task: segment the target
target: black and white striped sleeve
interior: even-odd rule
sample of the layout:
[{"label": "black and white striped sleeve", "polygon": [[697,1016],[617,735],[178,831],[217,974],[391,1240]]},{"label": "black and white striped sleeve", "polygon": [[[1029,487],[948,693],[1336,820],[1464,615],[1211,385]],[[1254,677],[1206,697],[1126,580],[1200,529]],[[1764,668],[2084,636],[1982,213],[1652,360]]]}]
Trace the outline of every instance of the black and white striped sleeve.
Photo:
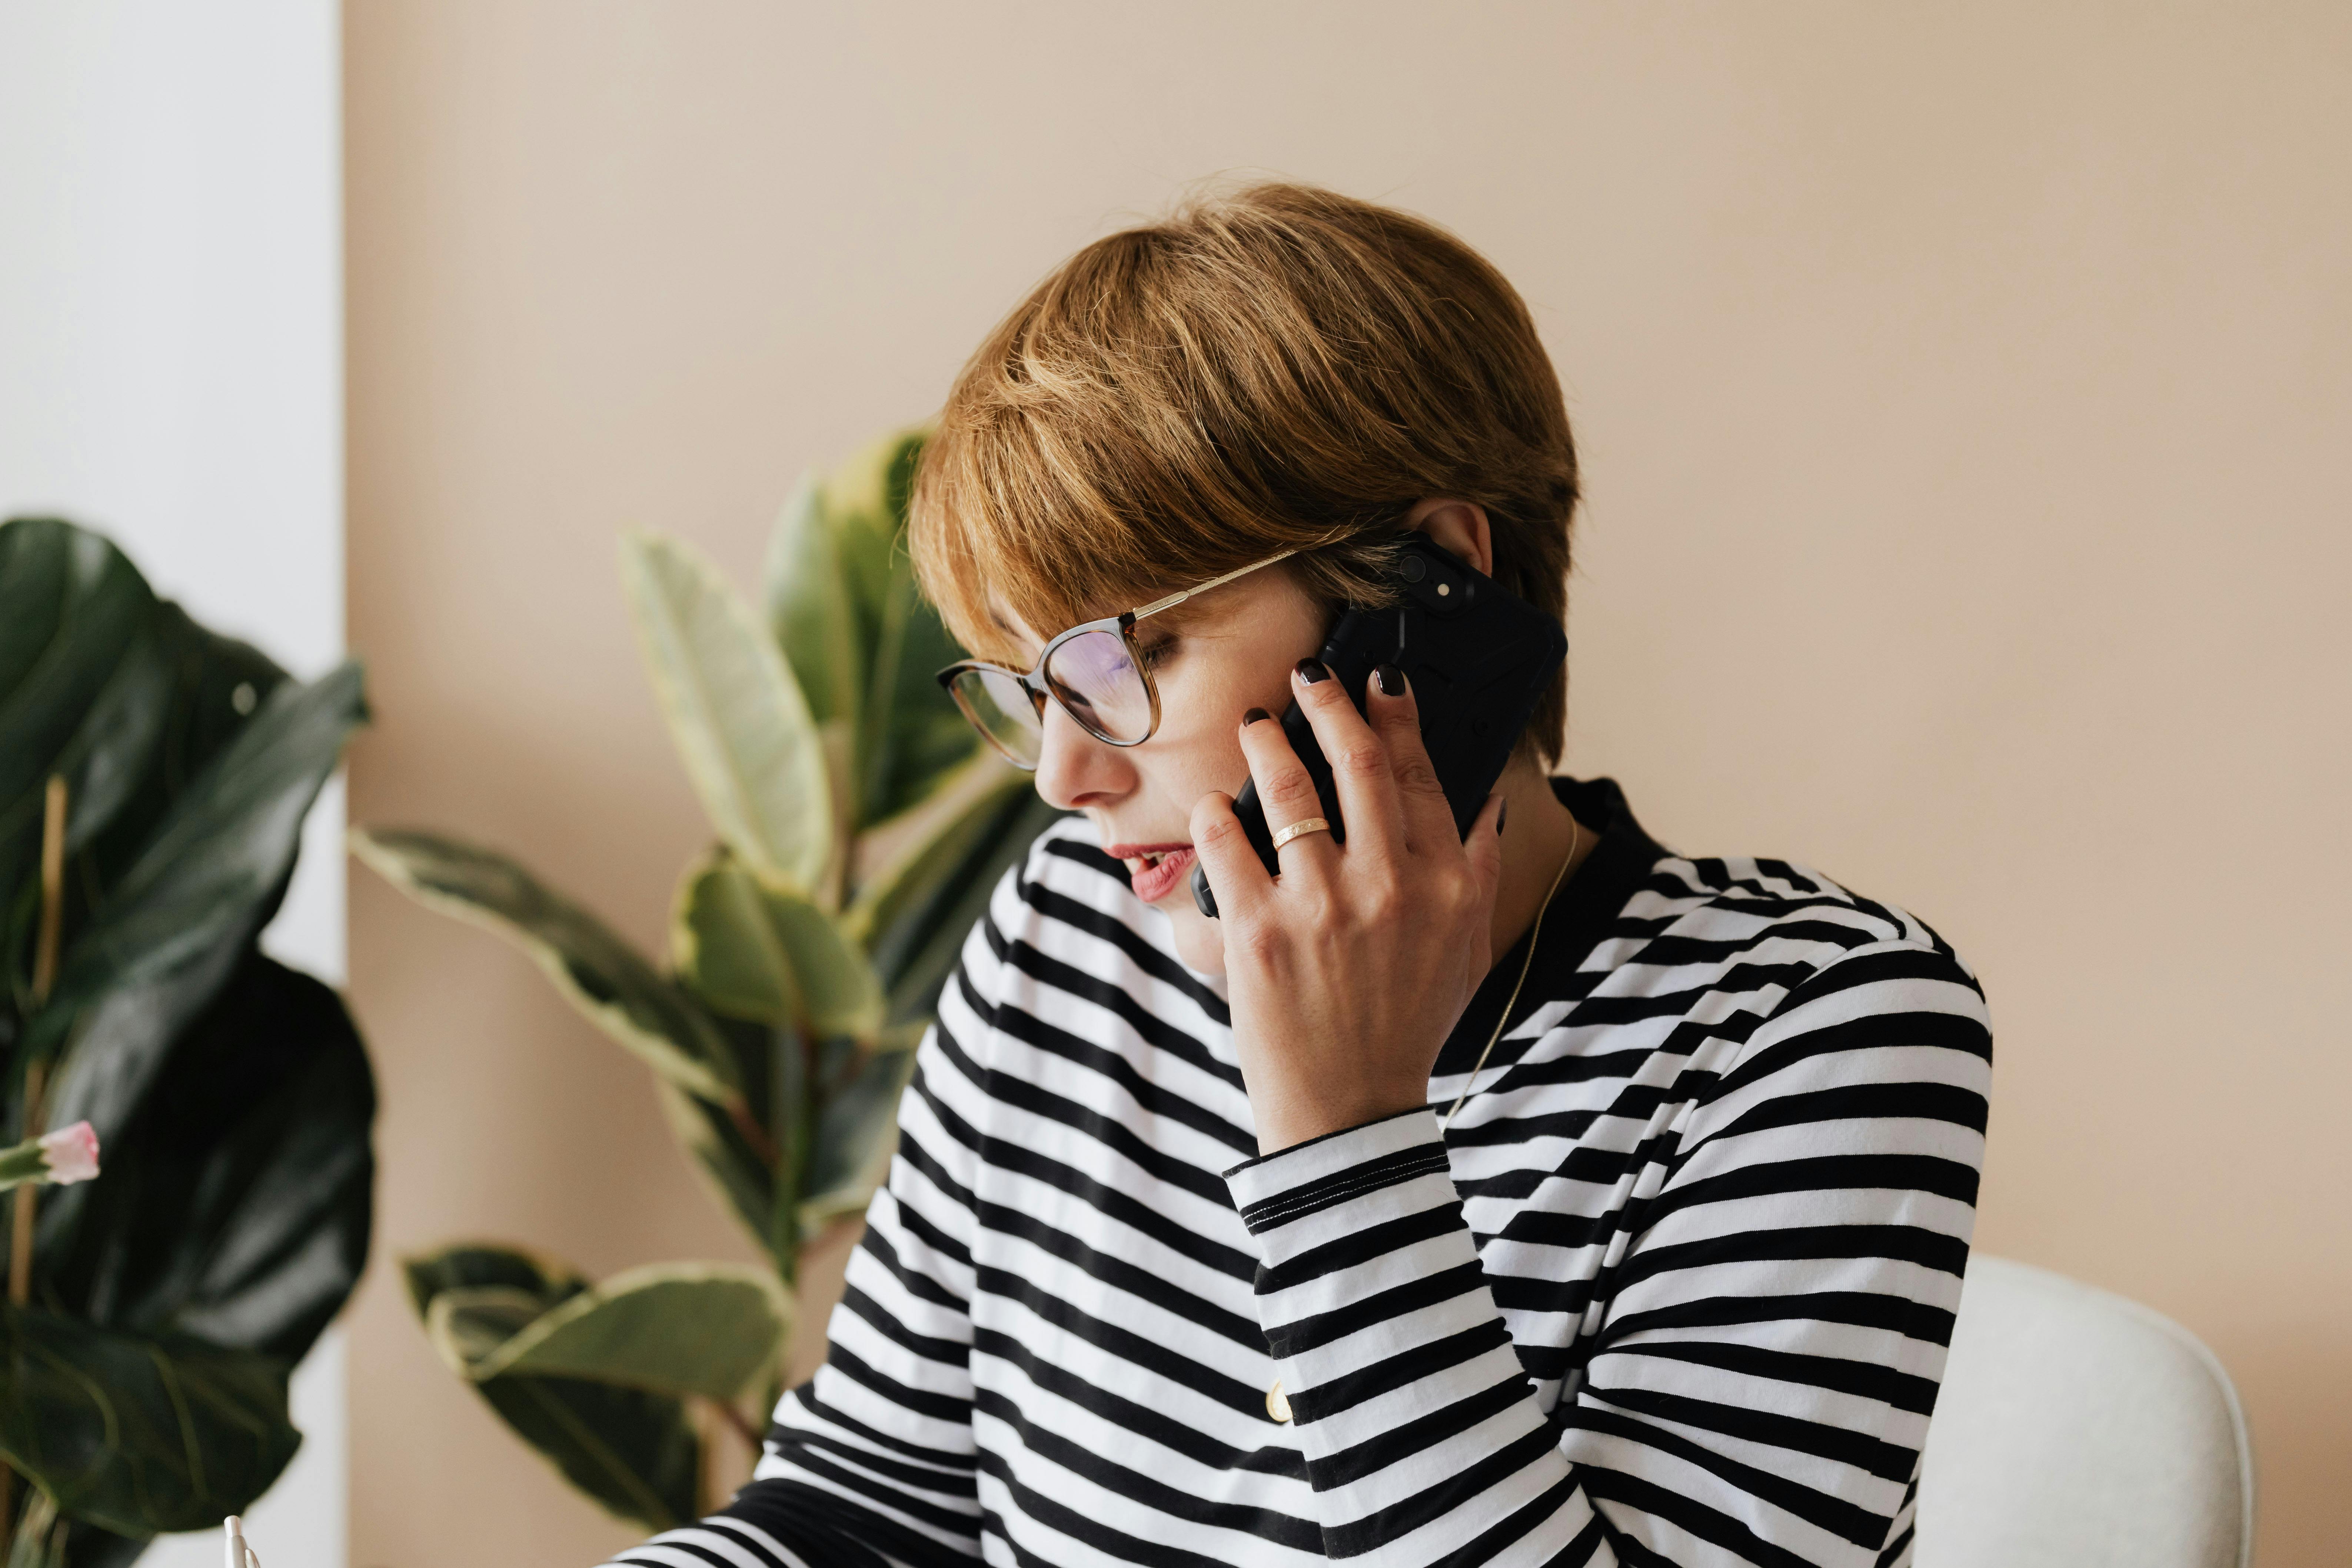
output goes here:
[{"label": "black and white striped sleeve", "polygon": [[1907,1545],[1912,1486],[1958,1296],[1981,1158],[1991,1038],[1981,993],[1948,948],[1900,940],[1859,947],[1815,971],[1753,1027],[1714,1031],[1697,1018],[1679,1072],[1704,1076],[1688,1094],[1641,1091],[1680,1114],[1625,1118],[1623,1256],[1601,1260],[1591,1299],[1608,1304],[1570,1396],[1548,1412],[1522,1367],[1455,1192],[1437,1117],[1419,1109],[1252,1161],[1227,1173],[1234,1200],[1261,1249],[1257,1307],[1303,1446],[1328,1553],[1373,1565],[1603,1563],[1867,1567],[1900,1560]]},{"label": "black and white striped sleeve", "polygon": [[845,1295],[829,1321],[829,1357],[815,1377],[780,1401],[753,1479],[721,1512],[622,1552],[615,1563],[679,1568],[800,1568],[964,1562],[980,1553],[971,1368],[973,1204],[981,1089],[965,1051],[988,1031],[995,957],[983,920],[966,942],[957,977],[942,994],[938,1019],[919,1048],[916,1074],[900,1107],[899,1143],[887,1183],[868,1206],[866,1232],[846,1269]]}]

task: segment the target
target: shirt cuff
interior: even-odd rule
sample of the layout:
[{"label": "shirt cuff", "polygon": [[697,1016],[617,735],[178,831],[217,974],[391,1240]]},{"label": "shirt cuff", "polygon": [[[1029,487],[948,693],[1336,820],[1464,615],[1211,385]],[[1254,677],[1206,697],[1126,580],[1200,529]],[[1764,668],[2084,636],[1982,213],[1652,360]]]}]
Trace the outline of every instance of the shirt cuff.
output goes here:
[{"label": "shirt cuff", "polygon": [[[1254,1234],[1265,1238],[1317,1215],[1430,1174],[1447,1174],[1449,1168],[1442,1133],[1433,1110],[1424,1105],[1319,1137],[1234,1166],[1224,1173],[1230,1192],[1244,1223]],[[1455,1198],[1448,1178],[1444,1194],[1448,1202]]]}]

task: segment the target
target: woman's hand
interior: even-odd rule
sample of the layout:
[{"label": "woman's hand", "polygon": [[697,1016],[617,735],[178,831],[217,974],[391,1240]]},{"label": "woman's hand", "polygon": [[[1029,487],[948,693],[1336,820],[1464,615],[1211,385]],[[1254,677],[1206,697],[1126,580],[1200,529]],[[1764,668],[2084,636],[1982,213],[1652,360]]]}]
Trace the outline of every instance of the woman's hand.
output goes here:
[{"label": "woman's hand", "polygon": [[[1263,1153],[1424,1104],[1437,1053],[1491,963],[1491,917],[1500,874],[1499,796],[1489,800],[1464,842],[1420,736],[1416,703],[1400,673],[1385,666],[1367,685],[1368,715],[1359,714],[1343,688],[1318,661],[1303,660],[1292,676],[1295,693],[1333,771],[1348,842],[1319,832],[1296,837],[1279,850],[1280,878],[1267,876],[1223,793],[1206,795],[1192,813],[1192,841],[1218,897],[1234,1038]],[[1312,781],[1276,721],[1253,709],[1240,737],[1271,831],[1324,814]]]}]

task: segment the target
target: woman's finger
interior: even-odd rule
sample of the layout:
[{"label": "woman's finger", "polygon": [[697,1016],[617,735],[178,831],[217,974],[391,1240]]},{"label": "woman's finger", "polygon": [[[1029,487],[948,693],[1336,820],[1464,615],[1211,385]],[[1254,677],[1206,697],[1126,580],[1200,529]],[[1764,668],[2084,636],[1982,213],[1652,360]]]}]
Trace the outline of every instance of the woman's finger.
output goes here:
[{"label": "woman's finger", "polygon": [[1205,870],[1222,918],[1248,918],[1262,912],[1273,897],[1274,885],[1233,809],[1233,798],[1223,792],[1210,792],[1196,802],[1190,821],[1192,838],[1200,867]]},{"label": "woman's finger", "polygon": [[1294,669],[1292,688],[1331,770],[1346,829],[1348,849],[1386,858],[1400,858],[1405,851],[1402,823],[1386,747],[1356,707],[1340,681],[1319,660],[1303,659]]},{"label": "woman's finger", "polygon": [[[1240,739],[1269,832],[1278,838],[1287,827],[1326,816],[1325,807],[1312,778],[1284,730],[1264,709],[1253,709],[1244,717]],[[1286,871],[1310,866],[1328,866],[1339,852],[1333,837],[1327,830],[1298,834],[1276,851]]]},{"label": "woman's finger", "polygon": [[1460,843],[1450,802],[1423,741],[1417,699],[1402,671],[1393,665],[1381,665],[1368,681],[1367,710],[1370,723],[1386,750],[1407,847],[1412,852],[1422,853]]}]

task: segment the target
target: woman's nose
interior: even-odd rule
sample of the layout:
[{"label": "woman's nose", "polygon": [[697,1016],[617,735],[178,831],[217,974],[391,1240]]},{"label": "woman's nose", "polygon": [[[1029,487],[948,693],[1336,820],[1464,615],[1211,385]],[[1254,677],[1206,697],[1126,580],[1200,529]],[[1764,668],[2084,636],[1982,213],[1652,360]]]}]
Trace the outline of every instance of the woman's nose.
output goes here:
[{"label": "woman's nose", "polygon": [[1055,807],[1068,810],[1111,804],[1133,790],[1135,780],[1133,767],[1123,748],[1109,745],[1087,732],[1054,702],[1046,703],[1034,784],[1041,797]]}]

